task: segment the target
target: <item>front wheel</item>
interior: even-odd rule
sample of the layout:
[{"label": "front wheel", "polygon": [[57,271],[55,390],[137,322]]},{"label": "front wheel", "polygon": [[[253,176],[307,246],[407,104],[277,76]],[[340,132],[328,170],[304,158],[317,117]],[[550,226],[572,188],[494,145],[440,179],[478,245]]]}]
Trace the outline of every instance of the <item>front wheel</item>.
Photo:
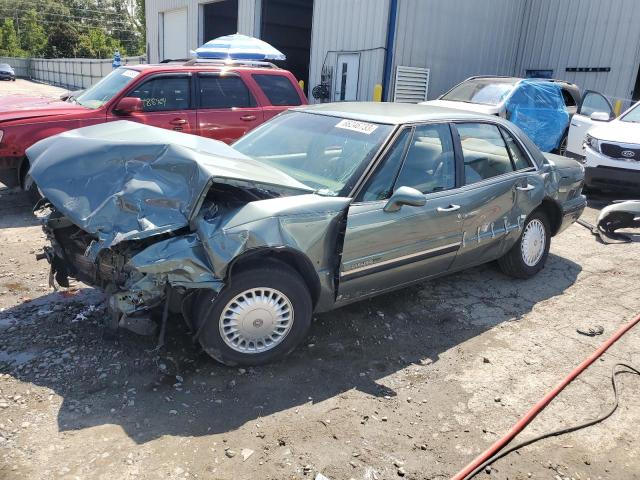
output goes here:
[{"label": "front wheel", "polygon": [[544,266],[547,259],[550,246],[550,231],[548,218],[543,211],[537,211],[528,217],[524,224],[521,235],[517,243],[502,257],[497,261],[505,274],[518,278],[527,279],[538,273]]},{"label": "front wheel", "polygon": [[200,332],[199,341],[205,351],[217,361],[230,366],[242,365],[253,366],[272,362],[288,354],[305,338],[311,323],[312,313],[312,300],[305,283],[298,273],[286,265],[278,262],[266,262],[265,266],[246,270],[232,276],[230,283],[214,298],[213,294],[200,295],[195,306],[195,327]]}]

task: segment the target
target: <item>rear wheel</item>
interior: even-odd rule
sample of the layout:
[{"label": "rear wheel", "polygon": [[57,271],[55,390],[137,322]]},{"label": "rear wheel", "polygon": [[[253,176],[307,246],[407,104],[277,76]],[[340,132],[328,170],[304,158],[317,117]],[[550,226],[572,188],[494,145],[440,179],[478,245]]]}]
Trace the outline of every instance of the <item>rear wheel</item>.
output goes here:
[{"label": "rear wheel", "polygon": [[290,353],[305,337],[311,324],[312,310],[312,300],[305,283],[298,273],[286,265],[279,262],[268,262],[265,266],[246,270],[234,275],[228,284],[215,299],[213,293],[200,295],[195,306],[195,329],[200,332],[199,340],[204,350],[217,361],[230,366],[241,365],[258,365],[272,362]]},{"label": "rear wheel", "polygon": [[498,261],[503,272],[513,277],[526,279],[531,277],[538,273],[544,266],[547,259],[550,246],[550,230],[548,218],[543,211],[537,210],[531,215],[525,221],[521,235],[517,243],[502,257]]}]

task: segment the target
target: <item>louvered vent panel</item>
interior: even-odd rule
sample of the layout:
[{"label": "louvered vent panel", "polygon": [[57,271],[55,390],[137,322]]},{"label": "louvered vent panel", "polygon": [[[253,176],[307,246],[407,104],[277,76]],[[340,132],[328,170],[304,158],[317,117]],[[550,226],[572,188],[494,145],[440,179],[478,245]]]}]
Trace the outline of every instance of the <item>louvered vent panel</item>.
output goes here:
[{"label": "louvered vent panel", "polygon": [[395,79],[394,102],[405,103],[416,103],[428,100],[427,96],[429,80],[429,69],[424,68],[401,66],[397,66]]}]

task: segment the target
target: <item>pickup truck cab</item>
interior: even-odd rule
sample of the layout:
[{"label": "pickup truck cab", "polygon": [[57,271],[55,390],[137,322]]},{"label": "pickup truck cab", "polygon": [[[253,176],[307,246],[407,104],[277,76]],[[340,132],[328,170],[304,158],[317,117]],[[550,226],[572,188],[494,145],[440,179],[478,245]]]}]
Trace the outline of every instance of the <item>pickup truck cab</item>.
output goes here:
[{"label": "pickup truck cab", "polygon": [[76,98],[72,96],[66,101],[37,98],[0,97],[0,182],[8,186],[21,186],[26,189],[35,188],[27,175],[30,167],[24,151],[39,140],[72,129],[118,120],[127,120],[176,131],[194,134],[231,143],[246,133],[289,107],[307,104],[307,100],[292,73],[265,62],[224,63],[213,61],[192,60],[184,64],[170,64],[124,66],[116,69]]}]

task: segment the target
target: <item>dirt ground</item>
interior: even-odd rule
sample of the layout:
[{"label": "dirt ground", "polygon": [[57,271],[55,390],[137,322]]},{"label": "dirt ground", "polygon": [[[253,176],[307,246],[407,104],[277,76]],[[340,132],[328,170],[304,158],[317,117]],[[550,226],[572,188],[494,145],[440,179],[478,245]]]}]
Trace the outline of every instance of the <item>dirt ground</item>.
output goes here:
[{"label": "dirt ground", "polygon": [[[576,224],[554,239],[546,268],[536,278],[521,282],[506,277],[490,264],[317,316],[308,341],[283,362],[259,368],[235,369],[218,365],[192,344],[186,327],[178,320],[170,325],[168,346],[156,352],[154,339],[123,331],[117,341],[101,338],[105,309],[101,293],[78,283],[78,291],[54,292],[48,287],[48,267],[33,256],[44,245],[44,237],[22,193],[0,189],[0,479],[313,479],[320,473],[330,479],[441,479],[450,477],[503,434],[532,405],[619,327],[640,311],[640,244],[602,245],[583,227]],[[581,431],[536,443],[495,463],[489,472],[477,476],[485,479],[640,479],[640,377],[621,375],[620,409],[605,422]],[[640,367],[640,330],[637,326],[553,402],[523,434],[522,438],[597,416],[612,404],[610,370],[620,360]],[[583,217],[592,222],[604,203],[593,200]],[[603,336],[586,337],[575,329],[604,326]]]}]

